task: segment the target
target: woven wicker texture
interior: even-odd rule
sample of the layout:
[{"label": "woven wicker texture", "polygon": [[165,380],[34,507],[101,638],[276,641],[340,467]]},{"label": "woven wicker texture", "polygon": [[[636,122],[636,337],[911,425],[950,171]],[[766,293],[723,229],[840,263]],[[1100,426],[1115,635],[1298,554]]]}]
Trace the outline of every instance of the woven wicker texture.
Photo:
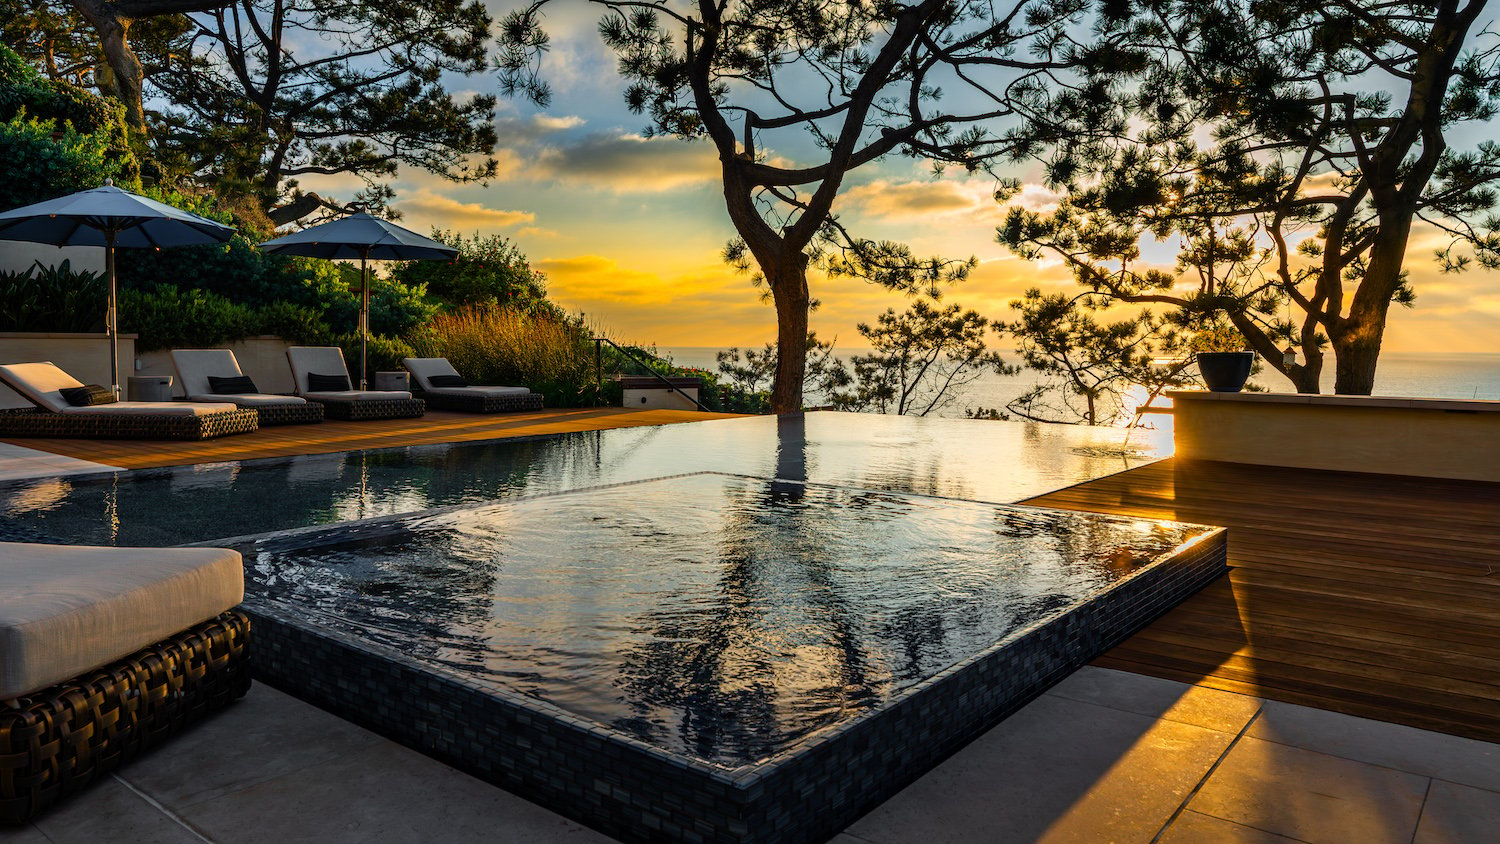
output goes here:
[{"label": "woven wicker texture", "polygon": [[318,401],[324,408],[326,419],[361,420],[421,417],[425,412],[426,404],[420,399],[361,400],[351,401],[320,400],[313,397],[308,397],[308,402]]},{"label": "woven wicker texture", "polygon": [[9,701],[0,701],[0,824],[21,824],[115,768],[245,694],[250,684],[248,653],[250,622],[244,614],[234,610],[72,681]]},{"label": "woven wicker texture", "polygon": [[325,415],[323,404],[311,401],[301,404],[263,405],[254,408],[259,415],[259,425],[262,427],[280,425],[318,423],[323,421]]},{"label": "woven wicker texture", "polygon": [[0,436],[66,438],[203,440],[227,435],[255,432],[258,428],[258,416],[255,410],[246,409],[201,415],[107,414],[63,414],[31,409],[0,413]]},{"label": "woven wicker texture", "polygon": [[465,412],[486,413],[526,411],[543,409],[543,395],[536,393],[521,395],[464,395],[424,392],[416,394],[433,409]]}]

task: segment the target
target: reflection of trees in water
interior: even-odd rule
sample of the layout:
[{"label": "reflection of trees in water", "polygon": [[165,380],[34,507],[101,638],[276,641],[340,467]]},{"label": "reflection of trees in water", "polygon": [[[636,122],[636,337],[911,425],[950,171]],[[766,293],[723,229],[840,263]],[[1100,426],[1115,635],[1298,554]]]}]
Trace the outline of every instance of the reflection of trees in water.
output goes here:
[{"label": "reflection of trees in water", "polygon": [[646,641],[623,654],[616,683],[633,715],[616,720],[616,726],[658,744],[674,743],[701,757],[735,764],[762,758],[806,733],[838,720],[846,711],[862,709],[879,699],[884,672],[873,678],[861,640],[855,604],[844,598],[818,525],[827,509],[823,491],[808,501],[805,480],[805,436],[798,419],[778,425],[777,481],[724,480],[725,504],[716,564],[719,572],[714,598],[681,592],[664,604],[695,609],[654,610],[641,615],[633,630]]}]

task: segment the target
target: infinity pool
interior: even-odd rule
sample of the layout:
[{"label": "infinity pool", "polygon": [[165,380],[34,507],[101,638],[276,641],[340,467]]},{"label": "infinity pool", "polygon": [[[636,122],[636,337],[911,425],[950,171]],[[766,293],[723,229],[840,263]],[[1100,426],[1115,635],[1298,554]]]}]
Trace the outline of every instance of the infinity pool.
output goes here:
[{"label": "infinity pool", "polygon": [[244,545],[251,600],[293,607],[297,616],[554,705],[664,749],[734,768],[768,757],[822,728],[848,720],[1048,616],[1057,615],[1208,532],[1208,528],[714,474],[700,474],[270,537]]},{"label": "infinity pool", "polygon": [[758,417],[464,444],[398,448],[0,483],[0,539],[126,545],[171,545],[394,514],[692,472],[715,471],[997,502],[1015,501],[1156,460],[1170,453],[1170,439],[1160,432],[1072,426],[817,412],[794,418]]}]

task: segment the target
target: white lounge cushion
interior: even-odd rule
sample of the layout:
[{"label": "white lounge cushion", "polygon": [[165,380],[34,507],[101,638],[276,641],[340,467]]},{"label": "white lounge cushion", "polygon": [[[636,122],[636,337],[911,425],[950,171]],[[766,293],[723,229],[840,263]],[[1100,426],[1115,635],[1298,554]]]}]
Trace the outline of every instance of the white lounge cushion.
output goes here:
[{"label": "white lounge cushion", "polygon": [[[295,389],[298,394],[305,396],[309,395],[308,375],[312,373],[327,375],[350,375],[341,351],[338,347],[314,347],[290,346],[286,352],[289,364],[292,370]],[[349,383],[358,384],[358,377],[353,377]]]},{"label": "white lounge cushion", "polygon": [[226,349],[191,349],[187,350],[172,350],[170,354],[179,384],[190,398],[215,394],[208,376],[225,377],[243,376],[242,371],[233,352]]},{"label": "white lounge cushion", "polygon": [[429,378],[436,375],[460,375],[446,358],[405,358],[402,363],[416,381],[419,388],[426,392],[451,395],[473,395],[488,396],[525,395],[531,392],[529,388],[523,387],[473,385],[461,388],[455,387],[434,388],[430,383]]},{"label": "white lounge cushion", "polygon": [[42,408],[55,412],[59,412],[72,406],[61,395],[61,389],[79,387],[84,385],[51,362],[0,364],[0,377],[26,398]]},{"label": "white lounge cushion", "polygon": [[70,415],[100,415],[123,414],[175,416],[202,416],[235,411],[237,409],[233,404],[202,402],[146,402],[126,401],[100,405],[76,407],[68,406],[61,409],[60,413]]},{"label": "white lounge cushion", "polygon": [[243,600],[243,568],[239,552],[210,548],[115,548],[0,542],[0,701],[28,694],[93,670],[216,616]]},{"label": "white lounge cushion", "polygon": [[254,407],[300,405],[307,404],[306,400],[300,397],[271,394],[203,394],[201,395],[189,395],[188,400],[194,402],[223,403],[230,403],[243,407]]},{"label": "white lounge cushion", "polygon": [[524,387],[488,386],[470,386],[462,387],[429,388],[427,392],[435,394],[461,396],[491,396],[530,395],[531,389]]},{"label": "white lounge cushion", "polygon": [[407,391],[370,391],[351,390],[347,391],[313,392],[303,391],[305,398],[321,401],[338,401],[347,402],[389,400],[408,400],[412,398],[412,394]]}]

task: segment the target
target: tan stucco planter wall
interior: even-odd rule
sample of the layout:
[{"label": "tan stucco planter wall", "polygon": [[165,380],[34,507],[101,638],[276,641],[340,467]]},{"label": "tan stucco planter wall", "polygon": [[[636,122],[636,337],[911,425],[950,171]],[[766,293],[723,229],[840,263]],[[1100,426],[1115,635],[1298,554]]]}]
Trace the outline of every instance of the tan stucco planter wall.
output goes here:
[{"label": "tan stucco planter wall", "polygon": [[1500,482],[1500,401],[1456,401],[1433,399],[1255,393],[1218,393],[1173,391],[1175,454],[1180,457],[1251,464]]}]

